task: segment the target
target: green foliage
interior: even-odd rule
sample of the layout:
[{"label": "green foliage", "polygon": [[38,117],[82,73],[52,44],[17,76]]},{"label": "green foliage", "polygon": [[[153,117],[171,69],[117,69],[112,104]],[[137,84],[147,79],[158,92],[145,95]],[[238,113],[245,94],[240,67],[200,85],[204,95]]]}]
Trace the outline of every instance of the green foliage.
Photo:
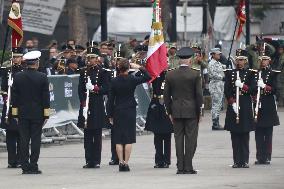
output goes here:
[{"label": "green foliage", "polygon": [[[11,54],[11,52],[6,50],[4,56],[4,62],[10,60]],[[1,62],[3,51],[3,50],[0,50],[0,60]]]}]

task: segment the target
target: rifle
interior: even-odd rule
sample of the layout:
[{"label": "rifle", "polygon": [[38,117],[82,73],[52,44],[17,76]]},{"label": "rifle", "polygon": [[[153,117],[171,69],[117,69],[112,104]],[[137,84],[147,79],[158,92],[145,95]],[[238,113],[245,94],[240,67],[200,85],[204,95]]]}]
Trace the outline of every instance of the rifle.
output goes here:
[{"label": "rifle", "polygon": [[[257,94],[256,105],[255,110],[255,114],[254,119],[256,123],[257,121],[259,108],[260,102],[260,92],[261,88],[259,86],[258,89]],[[261,80],[261,71],[260,71],[258,76],[258,80]]]},{"label": "rifle", "polygon": [[[236,87],[236,109],[237,107],[236,112],[236,122],[238,125],[239,121],[239,87]],[[240,80],[239,73],[239,71],[237,71],[237,80]]]},{"label": "rifle", "polygon": [[[6,106],[5,119],[6,123],[8,123],[8,119],[10,107],[11,91],[11,86],[8,85],[7,101]],[[9,73],[8,79],[8,83],[11,82],[13,82],[12,74],[13,62],[13,51],[11,51],[12,55],[11,53],[11,59],[10,61],[11,65],[11,69]]]},{"label": "rifle", "polygon": [[[89,111],[89,96],[90,92],[91,91],[87,90],[86,99],[86,106],[84,107],[86,110],[87,111],[83,111],[83,114],[85,115],[83,115],[85,119],[85,128],[87,128],[88,113]],[[90,76],[88,76],[87,79],[87,83],[91,82]]]}]

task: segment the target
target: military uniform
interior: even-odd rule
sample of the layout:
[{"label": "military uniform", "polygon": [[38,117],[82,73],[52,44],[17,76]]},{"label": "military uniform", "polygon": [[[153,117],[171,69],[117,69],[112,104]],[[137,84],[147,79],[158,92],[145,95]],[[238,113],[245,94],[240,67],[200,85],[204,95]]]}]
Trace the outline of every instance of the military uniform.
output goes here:
[{"label": "military uniform", "polygon": [[[248,168],[249,156],[249,132],[255,129],[254,125],[253,114],[253,108],[251,96],[256,94],[256,82],[254,72],[253,70],[243,69],[235,69],[231,70],[227,70],[225,78],[225,89],[224,87],[225,94],[228,104],[225,121],[225,129],[231,133],[232,146],[233,150],[233,155],[234,163],[233,168],[239,168],[241,167]],[[236,107],[236,88],[237,72],[239,72],[239,82],[241,82],[243,86],[242,89],[240,86],[239,93],[239,122],[236,121],[237,113],[236,115],[236,110],[238,107]],[[246,51],[241,51],[242,55],[246,55]],[[237,59],[239,55],[237,50]]]},{"label": "military uniform", "polygon": [[[193,169],[192,162],[196,149],[197,145],[198,128],[198,124],[200,115],[200,108],[201,108],[203,99],[202,96],[201,79],[198,71],[192,69],[187,65],[181,64],[179,68],[174,70],[167,73],[165,81],[164,97],[166,109],[168,113],[173,120],[175,141],[176,145],[177,163],[177,174],[196,174],[197,171]],[[186,62],[194,53],[192,49],[187,47],[183,47],[177,52],[177,56],[178,56]]]},{"label": "military uniform", "polygon": [[[211,96],[212,106],[211,110],[212,120],[213,126],[212,124],[212,129],[215,130],[222,129],[219,123],[219,118],[220,112],[222,108],[223,103],[224,87],[224,80],[225,76],[224,72],[225,66],[220,62],[212,58],[208,65],[209,85],[209,91]],[[217,50],[219,54],[220,53],[221,53],[218,49],[211,49],[215,51],[212,51],[213,53]]]},{"label": "military uniform", "polygon": [[[79,81],[78,90],[79,98],[81,103],[81,107],[83,107],[83,111],[87,103],[88,105],[88,117],[86,126],[84,118],[77,121],[82,121],[77,125],[84,126],[84,143],[86,164],[83,168],[99,168],[101,161],[102,139],[102,129],[106,123],[106,116],[103,95],[107,95],[109,88],[109,77],[106,70],[102,69],[98,64],[94,66],[89,68],[87,67],[83,69],[80,74]],[[86,102],[86,94],[87,90],[86,86],[89,76],[94,90],[90,90],[89,95],[89,101],[90,102]],[[89,51],[90,56],[94,55],[98,55],[98,49],[91,47]]]},{"label": "military uniform", "polygon": [[[6,120],[7,103],[8,97],[8,87],[9,89],[8,83],[10,72],[13,79],[15,75],[15,74],[24,70],[24,67],[20,64],[18,65],[14,65],[10,68],[6,68],[2,78],[1,88],[2,96],[4,101],[4,105],[2,111],[1,124],[1,128],[6,129],[6,143],[8,154],[8,168],[14,168],[19,167],[20,163],[20,140],[19,127],[17,123],[12,117],[11,113],[12,113],[11,108],[9,109],[8,116],[8,120]],[[23,56],[23,49],[19,47],[15,47],[17,48],[12,48],[13,54],[13,56]]]},{"label": "military uniform", "polygon": [[[279,71],[275,71],[271,69],[268,66],[264,68],[261,68],[257,74],[255,74],[256,79],[258,80],[258,84],[260,91],[259,106],[258,113],[256,117],[257,118],[255,134],[256,146],[257,151],[256,156],[257,161],[254,163],[259,164],[269,164],[271,160],[272,148],[272,144],[273,126],[277,126],[280,125],[279,118],[277,114],[277,107],[275,98],[276,90],[276,78]],[[261,75],[261,79],[259,79],[259,75]],[[264,84],[259,84],[260,81]],[[269,60],[271,58],[266,56]],[[260,57],[264,58],[265,56]]]},{"label": "military uniform", "polygon": [[153,96],[148,109],[145,127],[145,130],[152,131],[154,134],[154,143],[156,151],[155,156],[155,168],[161,168],[168,167],[171,163],[171,134],[173,131],[173,127],[171,122],[166,112],[164,104],[163,94],[166,71],[163,71],[152,83],[153,92]]},{"label": "military uniform", "polygon": [[[49,117],[50,99],[49,87],[49,83],[46,74],[39,72],[34,68],[29,65],[37,64],[39,60],[41,53],[38,51],[32,51],[25,54],[24,58],[28,66],[26,70],[15,75],[12,89],[12,114],[14,117],[19,119],[20,131],[20,137],[21,163],[23,174],[40,174],[41,172],[38,168],[38,164],[37,164],[40,152],[41,137],[42,131],[42,127]],[[30,142],[31,140],[31,153],[29,153],[29,148]]]}]

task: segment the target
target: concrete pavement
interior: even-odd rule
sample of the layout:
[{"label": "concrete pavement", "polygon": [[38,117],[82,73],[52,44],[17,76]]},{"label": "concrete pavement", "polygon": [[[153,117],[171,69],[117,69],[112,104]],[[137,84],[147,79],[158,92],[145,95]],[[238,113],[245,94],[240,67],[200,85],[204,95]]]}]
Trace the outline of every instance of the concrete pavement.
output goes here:
[{"label": "concrete pavement", "polygon": [[[199,170],[197,175],[176,175],[175,158],[174,138],[172,138],[172,166],[168,169],[154,169],[154,156],[153,135],[145,135],[137,137],[137,142],[134,147],[130,163],[131,172],[127,173],[118,173],[118,166],[109,166],[108,162],[110,158],[110,140],[103,140],[102,165],[100,169],[82,169],[84,162],[84,154],[83,143],[67,143],[63,145],[51,145],[42,147],[39,165],[44,174],[41,175],[21,175],[21,169],[7,169],[7,152],[0,152],[0,189],[97,189],[156,189],[188,189],[192,188],[197,189],[227,189],[231,188],[252,189],[284,189],[284,127],[275,127],[274,132],[272,165],[257,166],[252,163],[255,161],[255,151],[254,132],[251,133],[250,148],[250,169],[233,169],[229,166],[232,164],[232,151],[229,131],[211,131],[210,115],[208,111],[201,121],[200,126],[197,151],[194,160],[194,167]],[[282,125],[284,122],[284,112],[282,108],[279,113]],[[224,112],[220,118],[224,123]]]}]

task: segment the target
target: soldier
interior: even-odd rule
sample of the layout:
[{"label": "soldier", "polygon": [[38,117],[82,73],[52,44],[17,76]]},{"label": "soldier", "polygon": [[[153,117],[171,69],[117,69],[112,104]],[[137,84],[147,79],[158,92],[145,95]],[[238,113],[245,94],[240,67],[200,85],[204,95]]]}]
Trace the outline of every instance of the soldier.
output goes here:
[{"label": "soldier", "polygon": [[187,47],[185,47],[180,49],[177,53],[180,59],[180,66],[179,68],[167,73],[165,81],[164,97],[166,109],[172,122],[174,126],[174,133],[176,145],[177,163],[177,174],[197,174],[197,171],[193,169],[192,162],[197,146],[198,126],[200,115],[200,108],[201,108],[203,99],[202,96],[201,79],[198,71],[191,69],[190,66],[192,60],[191,57],[194,53],[192,49]]},{"label": "soldier", "polygon": [[155,164],[154,168],[168,168],[171,163],[171,134],[173,130],[172,124],[166,112],[164,104],[164,100],[163,95],[165,80],[166,71],[163,71],[152,83],[153,93],[151,102],[148,109],[146,122],[145,126],[145,130],[152,131],[154,134],[154,143],[156,152],[155,155]]},{"label": "soldier", "polygon": [[[4,105],[2,111],[1,124],[1,128],[6,129],[6,143],[8,154],[8,168],[19,168],[20,166],[20,137],[18,124],[16,123],[14,119],[12,119],[11,113],[11,107],[9,110],[7,120],[6,117],[7,105],[8,97],[8,89],[12,87],[13,79],[16,73],[21,72],[25,69],[22,65],[23,48],[19,47],[15,47],[11,49],[13,54],[12,63],[12,67],[8,68],[6,68],[4,74],[2,78],[1,89]],[[11,72],[11,79],[9,79],[10,74]],[[11,96],[10,94],[9,99]]]},{"label": "soldier", "polygon": [[[27,65],[27,69],[22,72],[16,74],[14,78],[13,88],[12,93],[12,114],[20,126],[20,148],[21,152],[20,154],[21,158],[22,174],[39,174],[43,173],[38,169],[38,164],[37,164],[40,153],[40,149],[42,129],[49,117],[50,99],[49,87],[49,83],[46,74],[37,71],[39,64],[39,58],[41,55],[41,51],[32,51],[25,54],[23,58],[25,59]],[[31,153],[29,153],[29,146],[31,142]]]},{"label": "soldier", "polygon": [[168,61],[169,69],[173,69],[178,67],[179,65],[179,59],[176,55],[177,48],[175,44],[171,44],[169,45],[168,56]]},{"label": "soldier", "polygon": [[281,72],[277,77],[277,98],[279,106],[284,106],[284,44],[280,44],[278,51],[279,56],[276,64],[276,62],[273,63],[277,65],[274,69],[281,71]]},{"label": "soldier", "polygon": [[79,73],[80,70],[78,68],[78,63],[76,59],[72,57],[70,58],[66,61],[67,68],[66,73],[67,75],[71,75]]},{"label": "soldier", "polygon": [[[103,95],[105,95],[108,93],[109,85],[109,76],[105,70],[98,65],[100,60],[100,54],[99,49],[90,46],[87,50],[87,67],[83,69],[80,74],[79,80],[78,91],[79,97],[81,104],[83,116],[87,114],[87,119],[86,124],[84,119],[77,120],[80,121],[79,126],[84,126],[84,144],[86,164],[82,168],[100,168],[101,159],[102,139],[102,129],[105,125],[106,117]],[[89,89],[89,100],[90,101],[86,102],[86,93]]]},{"label": "soldier", "polygon": [[[237,69],[230,70],[226,71],[225,82],[225,96],[228,102],[228,104],[225,121],[225,129],[230,131],[232,143],[234,164],[231,168],[249,168],[248,161],[249,163],[249,132],[254,130],[253,111],[251,95],[255,95],[256,91],[256,82],[253,70],[245,69],[245,65],[248,60],[247,55],[247,51],[240,49],[238,49],[236,53],[236,65]],[[239,92],[239,95],[236,94]]]},{"label": "soldier", "polygon": [[130,59],[134,53],[134,49],[138,44],[137,39],[132,37],[130,37],[129,40],[129,42],[123,45],[121,50],[123,55],[126,56],[124,57]]},{"label": "soldier", "polygon": [[277,126],[280,125],[279,118],[277,114],[277,110],[275,98],[276,90],[276,78],[278,71],[272,70],[269,66],[271,59],[267,53],[268,52],[264,52],[260,58],[260,70],[256,75],[256,79],[258,80],[257,84],[260,96],[257,100],[258,105],[256,110],[255,120],[256,118],[256,128],[255,132],[256,148],[257,152],[256,153],[256,160],[255,164],[270,164],[271,158],[272,148],[272,144],[273,126]]},{"label": "soldier", "polygon": [[223,97],[224,91],[224,76],[225,78],[224,69],[227,67],[220,62],[219,61],[221,53],[221,52],[219,48],[213,48],[211,51],[212,60],[210,61],[208,67],[209,81],[210,79],[209,85],[209,89],[211,97],[212,105],[211,112],[213,125],[212,126],[212,130],[223,130],[223,129],[220,125],[219,121],[219,117],[222,106]]}]

